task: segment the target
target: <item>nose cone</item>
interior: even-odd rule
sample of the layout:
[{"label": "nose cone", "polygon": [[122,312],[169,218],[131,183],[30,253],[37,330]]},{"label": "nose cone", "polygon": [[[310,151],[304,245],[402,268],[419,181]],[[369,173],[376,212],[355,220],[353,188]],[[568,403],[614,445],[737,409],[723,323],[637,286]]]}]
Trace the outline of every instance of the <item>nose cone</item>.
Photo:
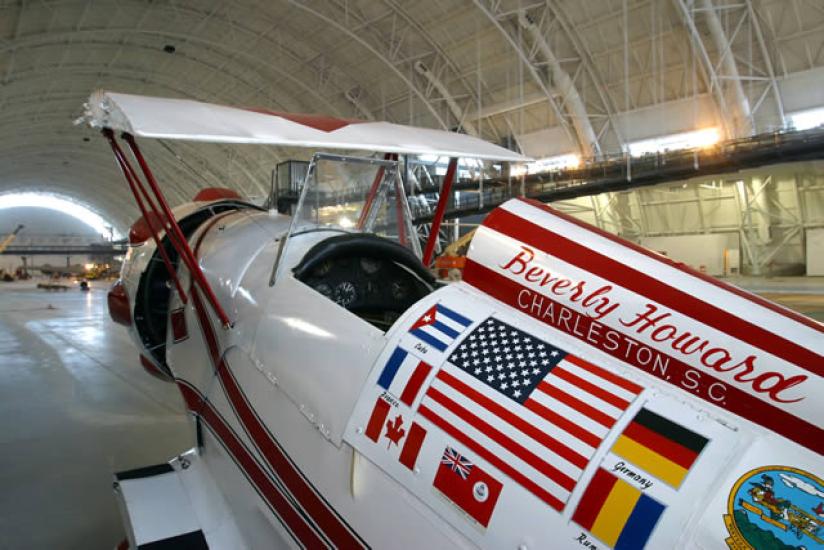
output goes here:
[{"label": "nose cone", "polygon": [[113,321],[117,323],[128,327],[132,325],[131,309],[127,292],[121,280],[117,280],[112,287],[109,292],[107,297],[109,312]]}]

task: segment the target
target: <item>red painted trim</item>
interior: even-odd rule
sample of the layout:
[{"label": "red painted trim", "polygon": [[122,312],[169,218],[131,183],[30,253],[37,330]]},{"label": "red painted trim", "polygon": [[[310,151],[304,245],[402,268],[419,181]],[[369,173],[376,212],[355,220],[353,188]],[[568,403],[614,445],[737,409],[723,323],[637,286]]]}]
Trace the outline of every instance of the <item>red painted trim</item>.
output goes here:
[{"label": "red painted trim", "polygon": [[219,221],[238,212],[234,210],[230,210],[216,215],[208,219],[205,224],[201,229],[194,247],[193,252],[195,259],[199,261],[200,249],[203,242],[206,236],[217,223]]},{"label": "red painted trim", "polygon": [[[615,358],[621,363],[630,365],[683,391],[765,427],[801,444],[820,454],[824,454],[824,429],[757,398],[728,383],[722,382],[705,370],[699,370],[660,351],[656,351],[668,360],[666,374],[635,362],[633,356],[627,355],[623,347],[613,348],[605,346],[602,339],[595,345],[585,338],[594,320],[569,308],[547,295],[535,292],[476,262],[468,259],[465,273],[472,284],[481,291],[553,328],[560,330]],[[560,324],[556,325],[529,310],[523,310],[517,307],[518,293],[525,289],[542,298],[546,304],[552,303],[556,310],[567,309],[573,315],[569,322],[581,332],[574,332]],[[699,373],[698,386],[690,391],[680,385],[686,372]],[[600,325],[603,330],[610,330],[620,335],[622,340],[632,344],[633,349],[644,344],[621,331]],[[709,393],[713,385],[719,385],[727,391],[722,402],[712,400]]]},{"label": "red painted trim", "polygon": [[132,325],[131,307],[129,302],[129,298],[122,280],[118,280],[112,286],[107,295],[108,310],[111,318],[114,322],[128,327]]},{"label": "red painted trim", "polygon": [[[483,221],[485,226],[587,271],[659,303],[672,310],[694,319],[753,346],[768,352],[818,376],[824,376],[824,357],[767,329],[702,300],[691,294],[669,285],[616,259],[611,258],[503,209],[496,209]],[[473,285],[474,278],[471,269],[468,274],[465,269],[464,280]]]},{"label": "red painted trim", "polygon": [[274,472],[278,475],[293,496],[335,546],[350,548],[365,546],[363,542],[320,496],[286,454],[253,409],[243,393],[220,352],[215,334],[207,313],[196,289],[192,287],[192,302],[195,308],[209,353],[228,399],[244,429]]},{"label": "red painted trim", "polygon": [[289,498],[281,492],[243,443],[215,409],[198,391],[179,379],[178,386],[187,403],[202,403],[196,412],[206,423],[232,456],[234,460],[276,515],[280,518],[284,525],[299,542],[309,548],[317,548],[326,547],[328,543],[319,537],[312,527],[291,503]]},{"label": "red painted trim", "polygon": [[321,115],[273,111],[261,108],[247,108],[246,110],[262,114],[270,115],[282,118],[301,125],[309,127],[313,129],[329,133],[353,124],[359,124],[369,122],[363,120],[338,118]]},{"label": "red painted trim", "polygon": [[228,188],[216,187],[209,187],[201,189],[197,192],[193,199],[194,202],[204,202],[225,199],[235,199],[240,200],[242,197],[234,190]]},{"label": "red painted trim", "polygon": [[242,424],[252,440],[261,452],[266,461],[283,481],[288,489],[297,499],[299,503],[336,547],[354,548],[363,546],[362,542],[355,536],[336,514],[305,480],[271,436],[266,428],[257,416],[243,395],[228,366],[224,365],[219,371],[219,376],[229,399],[235,409]]},{"label": "red painted trim", "polygon": [[636,244],[620,238],[597,227],[585,223],[570,215],[552,208],[533,199],[519,198],[523,202],[540,209],[618,244],[698,279],[729,292],[790,319],[803,324],[817,331],[824,333],[824,324],[814,320],[750,292],[695,270],[675,261]]},{"label": "red painted trim", "polygon": [[164,372],[158,367],[154,363],[153,361],[142,354],[139,356],[141,365],[144,369],[147,372],[154,377],[164,381],[169,382],[173,381],[173,378]]}]

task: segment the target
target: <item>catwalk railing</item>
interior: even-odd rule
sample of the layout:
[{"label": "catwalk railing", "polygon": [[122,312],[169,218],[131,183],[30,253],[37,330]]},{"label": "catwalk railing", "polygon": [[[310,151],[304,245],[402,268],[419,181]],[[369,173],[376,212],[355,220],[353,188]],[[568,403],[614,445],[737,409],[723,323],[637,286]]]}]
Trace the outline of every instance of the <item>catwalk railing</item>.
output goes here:
[{"label": "catwalk railing", "polygon": [[[620,155],[585,161],[580,168],[504,179],[486,179],[481,186],[476,182],[456,182],[455,188],[462,191],[458,196],[452,197],[444,219],[451,219],[485,213],[490,211],[510,198],[524,196],[545,202],[550,202],[682,180],[700,176],[719,174],[774,164],[824,159],[824,127],[810,130],[762,134],[747,138],[726,141],[711,147],[651,154],[635,157]],[[431,186],[409,202],[415,225],[430,223],[432,217],[430,203],[437,199],[437,189]]]}]

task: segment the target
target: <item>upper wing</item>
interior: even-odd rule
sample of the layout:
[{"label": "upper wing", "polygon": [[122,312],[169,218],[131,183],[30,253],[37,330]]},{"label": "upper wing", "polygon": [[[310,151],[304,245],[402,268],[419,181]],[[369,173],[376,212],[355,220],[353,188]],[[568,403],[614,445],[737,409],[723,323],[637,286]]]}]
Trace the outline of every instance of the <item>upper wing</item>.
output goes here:
[{"label": "upper wing", "polygon": [[523,161],[528,159],[517,153],[474,137],[453,132],[407,126],[385,122],[362,121],[321,116],[284,113],[224,106],[183,99],[162,98],[98,91],[90,97],[84,118],[91,126],[128,132],[136,136],[214,142],[268,144],[283,146],[363,150],[407,154],[434,154],[453,157],[486,159],[504,161]]}]

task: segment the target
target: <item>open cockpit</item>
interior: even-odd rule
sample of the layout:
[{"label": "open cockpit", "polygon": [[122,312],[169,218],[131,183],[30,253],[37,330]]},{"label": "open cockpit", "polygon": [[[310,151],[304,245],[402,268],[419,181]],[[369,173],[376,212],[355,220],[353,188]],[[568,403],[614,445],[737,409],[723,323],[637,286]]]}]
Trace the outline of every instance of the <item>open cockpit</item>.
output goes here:
[{"label": "open cockpit", "polygon": [[293,265],[291,272],[296,279],[382,331],[386,331],[404,311],[436,288],[435,279],[421,261],[420,243],[411,221],[403,185],[398,173],[398,161],[319,154],[313,157],[293,218],[291,226],[275,268],[273,282],[284,275],[284,263]]}]

